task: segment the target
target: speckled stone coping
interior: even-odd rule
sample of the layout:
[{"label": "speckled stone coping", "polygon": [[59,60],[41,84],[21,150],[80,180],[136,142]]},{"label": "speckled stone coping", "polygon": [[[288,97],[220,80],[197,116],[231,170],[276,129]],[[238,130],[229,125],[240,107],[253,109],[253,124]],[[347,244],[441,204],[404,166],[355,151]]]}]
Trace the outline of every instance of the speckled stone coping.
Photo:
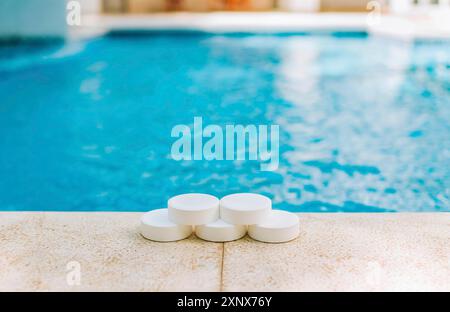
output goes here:
[{"label": "speckled stone coping", "polygon": [[0,212],[0,291],[242,291],[404,291],[450,291],[450,213],[354,214],[299,214],[301,221],[301,236],[297,239],[285,244],[267,244],[256,242],[247,237],[241,240],[224,244],[205,242],[193,236],[186,240],[173,243],[157,243],[146,240],[137,233],[140,213],[56,212]]}]

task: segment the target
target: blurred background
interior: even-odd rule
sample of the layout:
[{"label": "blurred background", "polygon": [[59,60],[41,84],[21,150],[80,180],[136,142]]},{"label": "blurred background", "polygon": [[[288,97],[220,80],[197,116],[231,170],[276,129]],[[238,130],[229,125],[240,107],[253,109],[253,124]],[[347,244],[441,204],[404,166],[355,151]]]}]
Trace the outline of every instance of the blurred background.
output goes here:
[{"label": "blurred background", "polygon": [[[335,0],[87,0],[72,1],[52,0],[0,0],[0,210],[71,210],[142,211],[164,207],[169,196],[187,192],[205,192],[220,196],[235,192],[255,192],[270,196],[276,208],[293,211],[340,212],[450,211],[450,0],[391,0],[387,1]],[[178,124],[191,125],[195,116],[202,116],[205,124],[280,125],[280,164],[276,171],[261,171],[259,161],[176,161],[171,158],[171,129]]]},{"label": "blurred background", "polygon": [[413,10],[424,9],[428,10],[447,7],[449,3],[448,0],[382,0],[378,1],[362,0],[102,0],[104,1],[96,0],[92,1],[86,0],[86,10],[91,12],[100,11],[108,13],[140,13],[155,12],[178,11],[268,11],[272,10],[306,12],[325,12],[329,11],[338,12],[363,12],[367,10],[370,2],[380,4],[386,11],[398,13],[406,13]]},{"label": "blurred background", "polygon": [[[189,12],[193,13],[218,12],[226,12],[267,13],[271,12],[288,13],[308,13],[312,14],[336,12],[344,13],[349,12],[364,14],[383,14],[383,16],[398,17],[411,21],[430,32],[450,32],[450,24],[448,20],[450,4],[450,0],[81,0],[75,1],[53,0],[1,0],[0,5],[0,37],[23,36],[66,36],[67,29],[66,17],[69,7],[79,9],[82,16],[135,15]],[[92,25],[92,18],[81,19],[82,26],[97,26],[104,21],[96,21],[97,25]],[[411,27],[393,25],[389,24],[389,28],[404,27]],[[68,5],[75,3],[76,7]],[[279,19],[286,18],[279,15]],[[262,15],[259,19],[265,19]]]}]

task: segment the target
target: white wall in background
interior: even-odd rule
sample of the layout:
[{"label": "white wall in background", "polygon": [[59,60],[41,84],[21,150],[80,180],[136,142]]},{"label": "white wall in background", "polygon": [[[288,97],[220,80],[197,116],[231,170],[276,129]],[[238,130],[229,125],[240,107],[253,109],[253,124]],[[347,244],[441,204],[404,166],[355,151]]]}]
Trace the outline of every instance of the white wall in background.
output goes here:
[{"label": "white wall in background", "polygon": [[[443,11],[446,15],[450,9],[450,0],[418,0],[417,3],[413,0],[389,0],[389,12],[396,14],[427,13],[438,13],[439,16]],[[448,17],[443,19],[444,23],[448,18]]]},{"label": "white wall in background", "polygon": [[66,16],[66,2],[63,0],[0,0],[0,37],[10,37],[14,36],[31,37],[61,37],[65,36],[67,31]]},{"label": "white wall in background", "polygon": [[278,5],[280,9],[288,11],[307,12],[316,12],[320,10],[320,0],[279,0]]},{"label": "white wall in background", "polygon": [[96,14],[101,13],[102,9],[102,1],[100,0],[78,0],[79,4],[80,2],[82,13],[85,14]]},{"label": "white wall in background", "polygon": [[412,0],[391,0],[389,3],[389,10],[390,12],[395,14],[400,13],[398,14],[404,13],[408,13],[410,10],[412,6],[413,2]]}]

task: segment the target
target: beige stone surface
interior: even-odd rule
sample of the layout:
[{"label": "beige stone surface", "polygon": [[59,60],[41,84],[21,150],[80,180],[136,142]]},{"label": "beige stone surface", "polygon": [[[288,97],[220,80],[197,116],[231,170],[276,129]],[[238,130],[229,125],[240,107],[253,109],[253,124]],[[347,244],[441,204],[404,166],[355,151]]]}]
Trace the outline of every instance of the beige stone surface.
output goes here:
[{"label": "beige stone surface", "polygon": [[301,214],[301,234],[299,238],[291,242],[280,244],[267,244],[256,242],[248,238],[225,245],[222,289],[226,291],[413,291],[450,291],[450,213],[427,214],[423,213],[405,214]]},{"label": "beige stone surface", "polygon": [[[247,237],[241,240],[224,244],[204,242],[194,237],[176,243],[157,243],[146,240],[137,233],[140,213],[58,212],[0,212],[0,291],[199,291],[204,290],[245,291],[315,291],[334,291],[421,290],[450,291],[450,213],[374,214],[299,214],[301,221],[301,234],[298,239],[284,244],[266,244],[254,241]],[[72,279],[79,263],[81,276],[80,285],[72,285]]]},{"label": "beige stone surface", "polygon": [[[223,244],[211,244],[192,237],[182,242],[168,243],[159,243],[146,240],[137,233],[140,214],[132,213],[14,213],[2,212],[0,216],[0,291],[158,291],[217,291],[220,285]],[[79,262],[81,276],[80,285],[73,285],[76,270]]]}]

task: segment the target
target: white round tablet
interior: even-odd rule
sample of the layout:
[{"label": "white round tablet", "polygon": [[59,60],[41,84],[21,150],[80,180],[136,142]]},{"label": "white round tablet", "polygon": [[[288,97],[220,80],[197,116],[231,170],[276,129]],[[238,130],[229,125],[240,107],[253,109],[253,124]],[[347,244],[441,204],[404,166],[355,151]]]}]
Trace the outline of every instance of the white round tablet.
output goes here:
[{"label": "white round tablet", "polygon": [[186,238],[191,235],[192,231],[192,226],[184,225],[179,225],[172,222],[168,219],[168,209],[159,209],[151,211],[144,214],[141,219],[140,229],[140,233],[146,238],[151,240],[163,242],[175,241],[180,240]]},{"label": "white round tablet", "polygon": [[219,201],[217,197],[211,195],[198,193],[189,193],[180,195],[170,198],[168,202],[169,218],[173,223],[188,225],[197,225],[206,224],[214,221],[219,218]]},{"label": "white round tablet", "polygon": [[250,193],[237,193],[235,194],[227,195],[220,200],[220,217],[225,221],[232,224],[243,225],[256,224],[263,221],[267,216],[271,210],[272,206],[271,200],[267,197],[262,195]]},{"label": "white round tablet", "polygon": [[273,243],[277,243],[286,242],[294,239],[299,236],[300,230],[299,224],[299,220],[298,216],[292,213],[286,211],[278,210],[272,210],[269,216],[263,221],[261,223],[249,226],[248,231],[249,236],[254,239],[262,242]]},{"label": "white round tablet", "polygon": [[196,226],[195,231],[196,236],[202,239],[207,241],[218,242],[224,242],[236,240],[243,237],[246,233],[247,227],[243,225],[234,225],[226,222],[220,219],[216,220],[216,221],[203,225]]}]

